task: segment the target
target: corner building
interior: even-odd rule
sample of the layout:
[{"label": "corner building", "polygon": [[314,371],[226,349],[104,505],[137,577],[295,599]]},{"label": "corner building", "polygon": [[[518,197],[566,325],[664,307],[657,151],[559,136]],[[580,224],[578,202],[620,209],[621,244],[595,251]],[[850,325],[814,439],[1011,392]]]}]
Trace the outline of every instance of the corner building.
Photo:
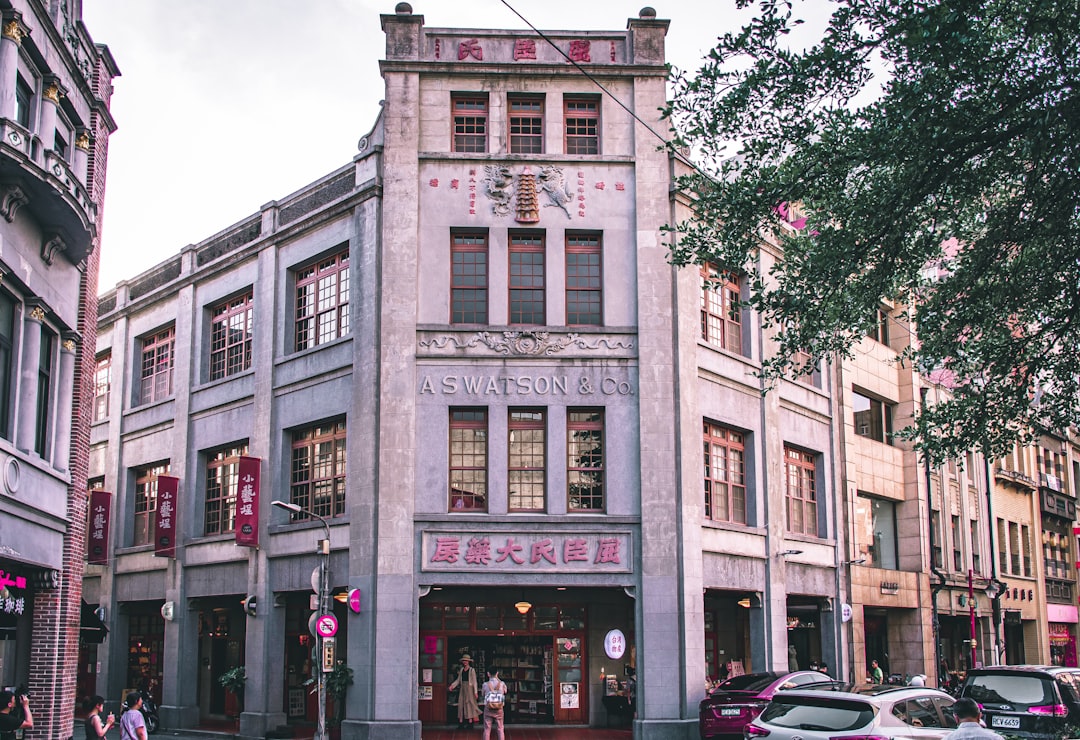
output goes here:
[{"label": "corner building", "polygon": [[[419,738],[423,726],[457,723],[449,685],[465,652],[481,671],[497,664],[509,686],[507,723],[588,726],[633,722],[639,738],[692,737],[706,681],[736,672],[842,662],[830,380],[817,371],[764,397],[753,374],[771,341],[755,317],[732,309],[744,277],[670,267],[661,227],[692,213],[671,194],[676,163],[658,148],[665,91],[664,42],[668,24],[647,8],[621,32],[549,32],[431,28],[405,2],[384,16],[386,101],[354,161],[103,296],[98,347],[100,417],[93,428],[92,476],[108,515],[107,556],[88,568],[87,600],[112,606],[111,638],[98,651],[97,691],[111,695],[148,680],[158,693],[165,727],[190,727],[236,715],[244,737],[314,721],[316,710],[304,682],[311,674],[310,597],[323,516],[327,523],[338,658],[355,671],[345,707],[330,706],[346,738]],[[238,664],[247,667],[242,707],[215,680]],[[260,476],[254,520],[243,486],[253,463]],[[276,500],[304,508],[292,515],[270,505]],[[765,243],[760,257],[765,267],[778,255]],[[358,589],[359,612],[342,602]]]}]

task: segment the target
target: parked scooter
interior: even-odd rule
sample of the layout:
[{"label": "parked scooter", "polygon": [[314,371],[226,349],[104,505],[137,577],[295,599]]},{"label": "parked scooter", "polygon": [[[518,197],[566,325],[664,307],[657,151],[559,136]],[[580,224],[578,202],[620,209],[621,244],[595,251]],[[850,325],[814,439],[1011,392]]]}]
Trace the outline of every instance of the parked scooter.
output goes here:
[{"label": "parked scooter", "polygon": [[148,734],[153,734],[157,732],[159,728],[159,724],[158,709],[156,704],[148,691],[140,689],[139,693],[142,699],[141,712],[143,715]]}]

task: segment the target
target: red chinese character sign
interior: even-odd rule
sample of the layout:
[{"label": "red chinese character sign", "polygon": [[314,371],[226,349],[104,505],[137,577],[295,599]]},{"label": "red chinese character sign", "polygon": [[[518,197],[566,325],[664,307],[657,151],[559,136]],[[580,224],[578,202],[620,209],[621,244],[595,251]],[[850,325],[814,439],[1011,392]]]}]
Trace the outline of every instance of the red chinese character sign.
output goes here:
[{"label": "red chinese character sign", "polygon": [[88,518],[87,545],[86,563],[91,564],[107,565],[109,561],[109,530],[111,514],[112,493],[97,489],[90,492],[90,502]]},{"label": "red chinese character sign", "polygon": [[173,476],[159,475],[157,479],[157,508],[155,522],[155,556],[175,558],[175,544],[177,501],[179,479]]},{"label": "red chinese character sign", "polygon": [[423,532],[424,571],[487,572],[612,572],[627,573],[632,571],[633,559],[630,534],[626,532],[557,534],[548,532],[539,533],[519,532]]},{"label": "red chinese character sign", "polygon": [[238,482],[235,524],[235,541],[237,545],[257,548],[259,544],[259,497],[261,460],[254,457],[240,456],[238,468]]}]

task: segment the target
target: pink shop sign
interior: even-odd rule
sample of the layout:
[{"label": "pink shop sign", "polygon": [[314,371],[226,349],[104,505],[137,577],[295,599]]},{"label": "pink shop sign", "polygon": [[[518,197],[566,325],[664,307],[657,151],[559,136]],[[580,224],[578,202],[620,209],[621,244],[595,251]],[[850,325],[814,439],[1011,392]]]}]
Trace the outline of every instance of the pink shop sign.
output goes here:
[{"label": "pink shop sign", "polygon": [[581,532],[571,533],[483,531],[423,531],[422,536],[422,569],[427,572],[460,572],[521,573],[532,572],[565,573],[579,572],[630,573],[633,569],[632,539],[629,532]]}]

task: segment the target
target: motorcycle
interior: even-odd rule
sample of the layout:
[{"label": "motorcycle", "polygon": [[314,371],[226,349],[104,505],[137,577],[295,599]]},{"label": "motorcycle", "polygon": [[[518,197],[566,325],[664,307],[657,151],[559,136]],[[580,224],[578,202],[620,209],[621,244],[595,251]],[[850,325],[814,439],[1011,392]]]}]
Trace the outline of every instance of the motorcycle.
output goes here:
[{"label": "motorcycle", "polygon": [[157,732],[159,728],[159,724],[158,709],[149,692],[140,689],[140,695],[142,699],[141,709],[148,734],[153,734]]}]

